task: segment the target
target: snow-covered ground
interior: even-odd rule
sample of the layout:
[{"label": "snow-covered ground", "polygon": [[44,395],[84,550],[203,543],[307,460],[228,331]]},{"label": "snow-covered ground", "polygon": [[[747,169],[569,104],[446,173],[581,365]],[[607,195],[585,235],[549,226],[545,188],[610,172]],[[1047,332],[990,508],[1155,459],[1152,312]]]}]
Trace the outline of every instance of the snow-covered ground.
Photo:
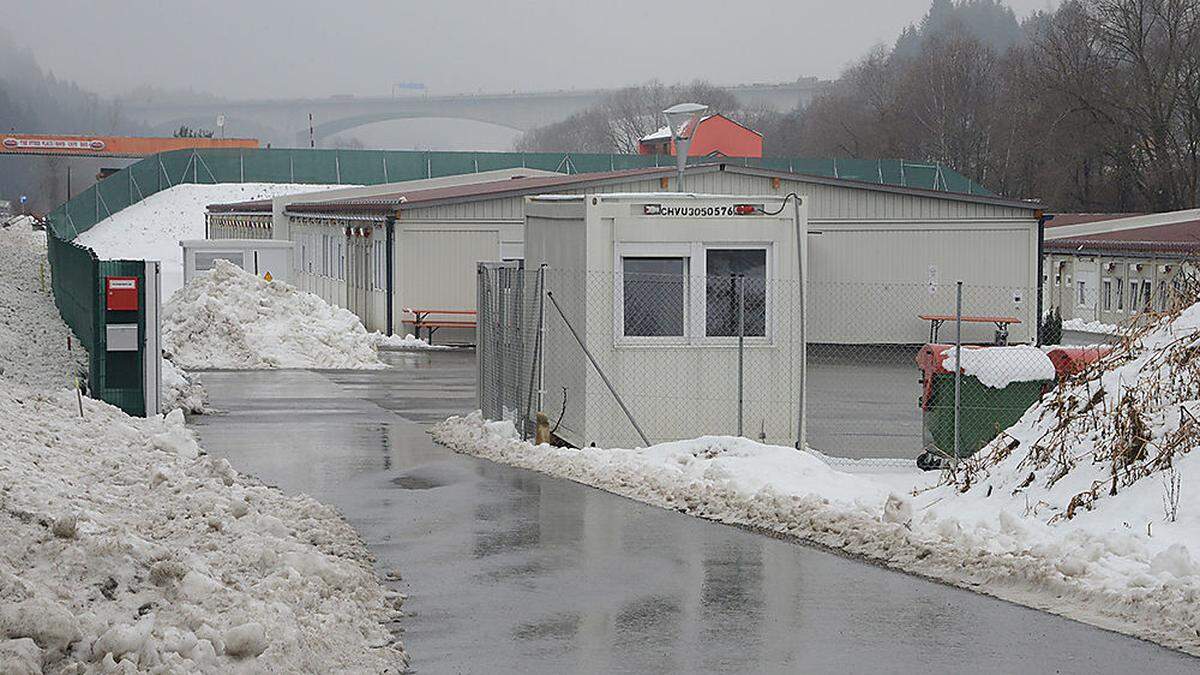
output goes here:
[{"label": "snow-covered ground", "polygon": [[177,410],[164,418],[134,419],[108,404],[83,398],[81,416],[75,394],[66,390],[47,396],[16,387],[0,391],[0,592],[0,672],[123,672],[123,668],[160,672],[395,672],[403,668],[406,654],[382,624],[396,618],[402,598],[381,588],[362,542],[336,512],[306,497],[291,497],[236,473],[225,460],[204,455]]},{"label": "snow-covered ground", "polygon": [[[0,230],[0,497],[0,673],[75,672],[400,672],[408,657],[384,624],[396,620],[403,597],[384,590],[372,571],[370,554],[356,533],[333,510],[305,497],[291,497],[235,472],[226,461],[205,455],[177,410],[166,416],[139,419],[69,388],[87,359],[77,343],[67,351],[68,328],[62,323],[49,290],[44,237],[22,221]],[[165,363],[165,379],[185,377]]]},{"label": "snow-covered ground", "polygon": [[178,408],[188,414],[203,414],[211,411],[208,405],[208,394],[200,378],[178,367],[171,359],[163,357],[161,368],[161,401],[163,410],[170,411]]},{"label": "snow-covered ground", "polygon": [[164,307],[162,329],[164,352],[185,368],[386,368],[378,356],[376,341],[351,311],[331,306],[319,297],[277,280],[269,282],[219,259],[212,270],[196,276]]},{"label": "snow-covered ground", "polygon": [[510,422],[487,422],[478,415],[451,418],[433,430],[436,439],[458,451],[567,478],[653,504],[710,519],[775,531],[835,548],[898,568],[1145,638],[1200,655],[1200,513],[1200,458],[1194,454],[1200,433],[1200,308],[1198,304],[1145,336],[1130,352],[1113,353],[1097,370],[1048,394],[1006,433],[951,473],[923,475],[909,467],[831,465],[814,453],[764,445],[740,438],[708,437],[638,449],[567,449],[521,442]]},{"label": "snow-covered ground", "polygon": [[1097,321],[1088,321],[1078,318],[1063,320],[1063,330],[1080,332],[1113,335],[1116,334],[1121,330],[1118,326],[1111,324],[1107,324]]},{"label": "snow-covered ground", "polygon": [[50,268],[46,256],[46,232],[32,229],[32,218],[14,218],[0,229],[0,333],[0,389],[11,383],[46,391],[74,386],[77,376],[86,379],[88,354],[61,319],[52,297]]},{"label": "snow-covered ground", "polygon": [[162,261],[161,272],[162,298],[167,301],[183,284],[182,252],[179,240],[205,238],[205,210],[209,204],[247,201],[348,186],[330,185],[254,183],[181,184],[156,193],[104,219],[75,239],[77,243],[92,248],[100,259],[138,259]]},{"label": "snow-covered ground", "polygon": [[370,335],[375,341],[378,348],[385,349],[408,350],[448,350],[454,348],[446,345],[430,345],[426,340],[418,338],[411,334],[407,334],[402,337],[395,335],[385,335],[378,332],[374,332]]}]

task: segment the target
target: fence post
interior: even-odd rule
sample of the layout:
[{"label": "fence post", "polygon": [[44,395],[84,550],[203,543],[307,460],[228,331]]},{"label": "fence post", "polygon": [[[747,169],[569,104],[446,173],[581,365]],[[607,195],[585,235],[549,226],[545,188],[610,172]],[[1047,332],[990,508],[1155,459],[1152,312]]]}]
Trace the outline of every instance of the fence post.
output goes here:
[{"label": "fence post", "polygon": [[477,406],[486,416],[486,408],[485,403],[487,378],[486,377],[486,329],[485,324],[488,314],[486,306],[486,281],[485,266],[480,262],[477,266],[477,311],[476,334],[477,386]]},{"label": "fence post", "polygon": [[745,305],[745,276],[739,273],[736,277],[738,296],[737,304],[738,308],[737,331],[738,342],[737,352],[737,436],[743,436],[744,390],[744,365]]},{"label": "fence post", "polygon": [[548,266],[545,262],[539,266],[539,277],[538,281],[539,293],[539,322],[537,344],[537,363],[538,373],[537,396],[537,412],[544,412],[545,376],[544,369],[545,357],[545,329],[546,325],[545,316],[546,274]]},{"label": "fence post", "polygon": [[960,429],[961,399],[961,381],[963,366],[961,357],[962,351],[961,333],[962,305],[962,291],[963,283],[960,279],[956,284],[955,336],[955,369],[954,392],[954,456],[951,463],[957,464],[960,453],[961,434]]},{"label": "fence post", "polygon": [[502,269],[494,268],[496,279],[496,317],[497,339],[496,352],[498,356],[497,361],[498,384],[497,391],[499,420],[505,419],[505,406],[507,387],[506,369],[508,337],[506,322],[506,317],[508,297],[502,283]]}]

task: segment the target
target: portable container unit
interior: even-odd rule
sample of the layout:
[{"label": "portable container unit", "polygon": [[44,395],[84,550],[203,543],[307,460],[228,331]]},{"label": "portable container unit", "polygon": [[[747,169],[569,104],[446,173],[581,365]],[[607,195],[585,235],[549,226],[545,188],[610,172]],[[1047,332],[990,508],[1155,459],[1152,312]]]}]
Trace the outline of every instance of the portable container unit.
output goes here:
[{"label": "portable container unit", "polygon": [[257,276],[265,277],[291,283],[293,267],[293,242],[269,239],[206,239],[179,241],[183,251],[185,284],[197,273],[210,270],[218,259],[226,260]]},{"label": "portable container unit", "polygon": [[[745,273],[751,300],[744,317],[743,404],[744,435],[779,444],[796,444],[804,362],[803,277],[798,262],[797,245],[806,246],[807,214],[804,198],[794,198],[647,193],[541,196],[526,198],[524,297],[538,298],[537,269],[545,264],[544,409],[556,420],[558,437],[575,446],[631,447],[645,444],[629,416],[639,425],[650,443],[714,434],[736,434],[738,414],[738,341],[729,322],[731,272]],[[590,353],[628,409],[627,415],[583,350]]]}]

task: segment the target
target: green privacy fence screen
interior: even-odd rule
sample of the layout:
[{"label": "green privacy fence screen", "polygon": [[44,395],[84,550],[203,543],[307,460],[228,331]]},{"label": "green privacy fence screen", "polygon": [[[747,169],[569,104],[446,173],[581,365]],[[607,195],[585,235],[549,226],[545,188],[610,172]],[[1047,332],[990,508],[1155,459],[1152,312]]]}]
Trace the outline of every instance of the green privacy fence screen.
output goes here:
[{"label": "green privacy fence screen", "polygon": [[[183,183],[275,182],[367,185],[512,168],[533,168],[574,174],[675,164],[670,156],[569,153],[526,153],[285,149],[206,149],[173,151],[148,157],[100,181],[51,212],[48,251],[55,300],[64,319],[90,352],[89,382],[92,394],[137,415],[142,395],[116,383],[132,381],[114,371],[104,354],[105,315],[103,309],[101,279],[130,261],[98,261],[93,252],[71,242],[74,238],[107,217],[162,190]],[[987,196],[990,192],[954,171],[941,165],[892,160],[802,159],[793,158],[719,158],[725,163],[884,184]],[[691,158],[692,163],[711,162],[713,158]]]}]

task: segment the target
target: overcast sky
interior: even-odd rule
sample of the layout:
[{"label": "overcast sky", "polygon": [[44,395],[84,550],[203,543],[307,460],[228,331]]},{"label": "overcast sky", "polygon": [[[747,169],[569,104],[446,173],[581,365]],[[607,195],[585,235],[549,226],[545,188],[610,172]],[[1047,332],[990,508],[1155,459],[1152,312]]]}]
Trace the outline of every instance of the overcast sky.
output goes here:
[{"label": "overcast sky", "polygon": [[[431,93],[488,92],[622,86],[657,78],[667,83],[700,78],[719,84],[792,80],[805,74],[829,78],[876,43],[891,43],[904,26],[921,18],[930,0],[845,0],[837,1],[623,0],[582,2],[573,0],[337,0],[207,0],[183,2],[176,0],[6,0],[3,23],[15,41],[33,49],[42,67],[108,96],[148,83],[170,89],[193,89],[238,98],[389,94],[395,82],[423,82]],[[1009,0],[1019,17],[1048,6],[1052,0]]]}]

